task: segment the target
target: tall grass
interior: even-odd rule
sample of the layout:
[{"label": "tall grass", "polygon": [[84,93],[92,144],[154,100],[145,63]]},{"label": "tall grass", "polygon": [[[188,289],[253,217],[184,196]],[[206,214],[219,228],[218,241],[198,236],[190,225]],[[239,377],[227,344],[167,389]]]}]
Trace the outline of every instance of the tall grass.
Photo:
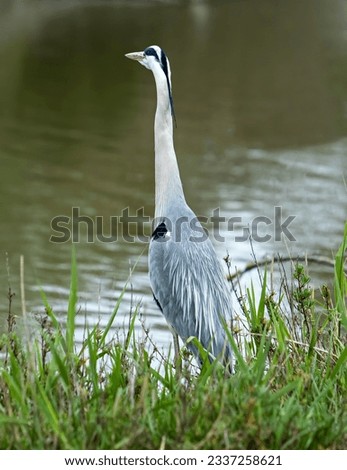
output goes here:
[{"label": "tall grass", "polygon": [[12,311],[13,299],[9,291],[8,333],[1,338],[0,381],[0,448],[17,449],[122,449],[216,449],[231,448],[290,449],[345,448],[347,443],[347,355],[346,340],[347,322],[346,307],[347,285],[344,269],[347,245],[347,224],[344,239],[335,257],[335,267],[332,289],[322,285],[320,300],[316,298],[305,268],[295,264],[292,280],[285,279],[277,292],[273,291],[266,272],[261,277],[262,286],[259,299],[251,285],[244,295],[238,292],[244,319],[243,328],[227,331],[235,356],[234,373],[228,378],[219,363],[206,360],[199,371],[195,368],[188,352],[183,349],[180,375],[176,371],[174,363],[148,344],[139,343],[135,335],[135,310],[125,341],[109,340],[112,325],[124,295],[125,287],[105,328],[101,329],[98,325],[86,330],[82,347],[75,349],[75,318],[78,307],[78,282],[76,256],[72,254],[70,294],[65,325],[61,325],[43,292],[42,299],[46,313],[39,318],[39,334],[30,340],[30,346],[18,336]]}]

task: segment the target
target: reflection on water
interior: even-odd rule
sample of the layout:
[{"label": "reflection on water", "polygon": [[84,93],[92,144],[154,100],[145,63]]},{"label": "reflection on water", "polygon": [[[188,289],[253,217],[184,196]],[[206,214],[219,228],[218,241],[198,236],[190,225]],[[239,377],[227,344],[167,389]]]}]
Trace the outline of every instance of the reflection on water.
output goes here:
[{"label": "reflection on water", "polygon": [[[49,2],[1,2],[0,33],[0,153],[1,177],[0,196],[1,224],[0,241],[3,257],[0,268],[3,301],[0,315],[4,320],[6,288],[9,282],[17,293],[16,313],[20,314],[19,287],[19,255],[24,254],[27,309],[35,313],[42,308],[38,288],[42,286],[56,311],[64,314],[68,296],[71,243],[51,244],[51,220],[58,215],[69,216],[74,206],[80,208],[80,214],[95,218],[101,215],[106,221],[106,234],[111,216],[119,216],[126,207],[133,216],[142,206],[146,215],[152,216],[154,195],[153,122],[155,106],[155,92],[152,74],[124,59],[124,53],[156,43],[164,47],[171,61],[177,118],[176,147],[187,200],[197,214],[209,217],[217,207],[226,219],[241,217],[233,232],[227,230],[227,222],[221,224],[220,233],[225,242],[214,242],[221,259],[228,250],[235,265],[241,267],[251,259],[249,242],[236,242],[235,238],[258,217],[263,216],[273,221],[275,207],[281,207],[283,220],[295,215],[289,229],[297,241],[275,240],[274,225],[258,225],[262,235],[272,235],[267,243],[253,242],[258,257],[277,252],[330,254],[338,246],[346,217],[347,127],[347,49],[346,44],[347,12],[344,0],[318,0],[279,2],[273,0],[265,3],[253,1],[227,2],[149,3],[114,2],[81,4]],[[147,272],[146,245],[140,242],[126,243],[119,232],[119,241],[111,243],[88,243],[84,227],[77,248],[81,313],[78,322],[106,321],[132,268],[137,264],[118,319],[119,324],[126,323],[131,306],[142,300],[142,311],[158,342],[168,341],[165,325],[151,298]],[[313,276],[319,282],[327,274],[316,267]],[[10,277],[6,263],[6,251],[9,259]]]}]

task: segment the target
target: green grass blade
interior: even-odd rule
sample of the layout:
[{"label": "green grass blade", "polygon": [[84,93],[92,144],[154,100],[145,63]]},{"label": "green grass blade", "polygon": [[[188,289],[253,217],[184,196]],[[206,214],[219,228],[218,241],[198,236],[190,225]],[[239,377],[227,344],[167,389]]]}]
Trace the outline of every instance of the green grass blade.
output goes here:
[{"label": "green grass blade", "polygon": [[60,425],[59,416],[57,412],[57,408],[55,403],[52,403],[48,396],[46,391],[43,386],[39,380],[37,380],[36,384],[38,392],[38,396],[40,405],[40,409],[45,416],[47,424],[53,431],[58,438],[63,442],[64,448],[69,449],[70,447],[69,443],[66,437],[62,431]]},{"label": "green grass blade", "polygon": [[344,235],[343,240],[336,254],[335,259],[335,280],[334,285],[336,306],[337,310],[341,315],[341,320],[346,330],[347,328],[346,298],[347,294],[347,279],[346,275],[344,271],[345,262],[347,254],[347,221],[344,230]]},{"label": "green grass blade", "polygon": [[74,351],[74,345],[75,323],[75,319],[77,308],[78,286],[78,279],[76,257],[76,252],[74,244],[72,247],[71,266],[70,292],[69,296],[67,316],[66,335],[66,340],[67,354],[72,355]]},{"label": "green grass blade", "polygon": [[331,378],[335,378],[343,366],[346,368],[347,366],[347,345],[342,352],[333,369],[331,374]]},{"label": "green grass blade", "polygon": [[101,338],[101,343],[104,344],[105,340],[111,329],[115,318],[117,314],[125,293],[132,276],[133,273],[139,261],[147,248],[144,248],[134,264],[122,290],[117,300],[116,304],[104,330],[103,334]]}]

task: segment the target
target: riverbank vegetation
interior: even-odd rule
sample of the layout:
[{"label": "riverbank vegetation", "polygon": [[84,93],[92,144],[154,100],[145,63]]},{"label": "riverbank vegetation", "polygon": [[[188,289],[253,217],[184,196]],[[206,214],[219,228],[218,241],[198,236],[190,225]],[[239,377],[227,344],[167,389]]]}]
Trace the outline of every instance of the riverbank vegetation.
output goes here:
[{"label": "riverbank vegetation", "polygon": [[347,322],[346,307],[347,283],[344,268],[347,246],[347,224],[344,239],[336,254],[331,286],[322,286],[319,292],[313,290],[305,266],[293,263],[292,279],[283,273],[279,291],[273,292],[267,270],[261,272],[261,292],[257,297],[252,286],[242,294],[235,285],[244,320],[236,320],[229,336],[234,352],[235,361],[233,375],[227,376],[218,362],[204,362],[201,370],[195,367],[188,352],[182,349],[179,363],[163,355],[148,339],[141,343],[133,333],[138,308],[133,311],[126,340],[110,339],[111,327],[122,300],[123,292],[106,327],[86,328],[82,346],[77,348],[75,342],[75,318],[78,307],[77,264],[72,256],[70,295],[66,318],[63,326],[42,292],[45,314],[38,317],[39,333],[26,342],[17,332],[11,292],[8,293],[8,332],[0,339],[0,449],[310,449],[345,449],[347,442],[347,356],[346,340]]}]

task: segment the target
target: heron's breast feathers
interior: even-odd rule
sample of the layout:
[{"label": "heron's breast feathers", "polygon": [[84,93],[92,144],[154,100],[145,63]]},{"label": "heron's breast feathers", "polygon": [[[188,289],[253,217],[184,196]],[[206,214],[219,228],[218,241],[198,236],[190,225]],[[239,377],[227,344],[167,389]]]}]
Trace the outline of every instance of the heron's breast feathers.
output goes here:
[{"label": "heron's breast feathers", "polygon": [[163,312],[170,323],[181,321],[185,326],[190,325],[193,330],[189,335],[196,336],[200,339],[204,337],[213,337],[221,328],[221,317],[226,318],[231,310],[230,294],[225,281],[224,275],[213,248],[209,241],[202,243],[183,242],[176,243],[169,239],[166,243],[159,243],[152,239],[150,250],[150,275],[153,291],[163,309]]}]

